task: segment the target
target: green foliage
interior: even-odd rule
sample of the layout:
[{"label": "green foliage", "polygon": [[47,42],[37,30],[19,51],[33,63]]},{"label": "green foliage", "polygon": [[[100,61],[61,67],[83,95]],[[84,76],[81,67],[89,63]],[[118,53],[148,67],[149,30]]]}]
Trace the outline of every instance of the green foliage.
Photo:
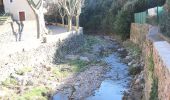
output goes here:
[{"label": "green foliage", "polygon": [[160,19],[159,23],[160,21],[160,25],[159,25],[162,33],[166,36],[170,37],[170,24],[169,26],[170,20],[170,12],[166,11],[164,11],[159,18]]},{"label": "green foliage", "polygon": [[11,86],[12,86],[16,85],[14,86],[18,85],[18,81],[16,79],[12,78],[7,78],[6,80],[2,82],[3,87],[4,86],[8,86],[6,87]]},{"label": "green foliage", "polygon": [[149,57],[149,61],[148,59],[149,63],[149,71],[153,73],[154,71],[154,63],[153,58],[153,54],[152,51]]},{"label": "green foliage", "polygon": [[99,44],[104,43],[102,42],[105,42],[100,39],[94,36],[89,36],[91,35],[87,36],[86,40],[88,45],[91,46],[98,43]]},{"label": "green foliage", "polygon": [[72,71],[75,72],[80,72],[84,71],[87,67],[87,66],[89,63],[85,61],[79,60],[73,60],[68,63],[72,66]]},{"label": "green foliage", "polygon": [[92,3],[91,0],[86,0],[85,8],[83,9],[83,13],[81,14],[80,21],[81,26],[83,26],[85,30],[97,32],[99,31],[102,32],[114,33],[114,29],[113,27],[116,16],[118,12],[121,8],[125,2],[123,2],[128,0],[94,0]]},{"label": "green foliage", "polygon": [[109,12],[105,18],[105,19],[102,20],[101,25],[103,26],[102,29],[102,30],[108,34],[110,33],[114,33],[114,26],[113,28],[115,20],[116,19],[115,14],[114,16],[112,12]]},{"label": "green foliage", "polygon": [[141,68],[139,67],[134,67],[133,66],[129,67],[128,71],[129,69],[129,74],[132,75],[136,75],[140,73],[141,72]]},{"label": "green foliage", "polygon": [[158,80],[159,79],[155,78],[154,77],[151,90],[150,95],[150,99],[148,100],[159,100],[158,97]]},{"label": "green foliage", "polygon": [[135,58],[136,56],[136,59],[139,57],[142,52],[138,45],[133,43],[134,42],[129,41],[125,41],[123,44],[126,48],[126,49],[132,53]]},{"label": "green foliage", "polygon": [[119,34],[122,38],[124,40],[130,37],[130,30],[131,22],[133,22],[133,18],[134,16],[132,15],[134,14],[129,11],[120,11],[116,17],[116,20],[114,24],[114,28],[117,34]]},{"label": "green foliage", "polygon": [[100,29],[101,26],[100,26],[102,18],[102,17],[98,15],[94,15],[96,16],[93,16],[90,18],[88,23],[85,24],[87,25],[83,26],[87,29],[91,30],[92,29],[96,30]]},{"label": "green foliage", "polygon": [[16,71],[16,74],[20,75],[24,75],[25,73],[30,72],[32,71],[32,67],[26,67],[22,68]]},{"label": "green foliage", "polygon": [[153,50],[151,50],[151,52],[149,56],[148,57],[148,76],[151,81],[153,81],[154,73],[154,67],[153,54]]},{"label": "green foliage", "polygon": [[52,72],[55,76],[55,77],[59,78],[63,78],[67,77],[70,73],[69,71],[62,71],[61,68],[55,67],[53,67]]},{"label": "green foliage", "polygon": [[38,100],[47,100],[47,97],[45,97],[41,94],[46,93],[47,93],[47,89],[44,87],[35,87],[27,91],[22,95],[19,97],[19,96],[14,98],[17,100],[34,100],[36,98]]}]

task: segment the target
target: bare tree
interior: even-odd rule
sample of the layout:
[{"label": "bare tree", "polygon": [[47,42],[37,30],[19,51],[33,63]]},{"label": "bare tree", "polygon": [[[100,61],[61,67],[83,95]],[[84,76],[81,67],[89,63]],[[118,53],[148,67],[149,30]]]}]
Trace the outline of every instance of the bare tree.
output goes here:
[{"label": "bare tree", "polygon": [[72,19],[75,13],[76,6],[79,0],[58,0],[56,1],[58,5],[62,6],[65,11],[68,18],[68,31],[71,31],[72,29]]},{"label": "bare tree", "polygon": [[81,10],[84,4],[84,0],[78,0],[78,2],[76,6],[75,12],[76,22],[76,30],[80,29],[79,28],[79,19],[81,12]]},{"label": "bare tree", "polygon": [[[56,0],[55,3],[56,9],[54,10],[57,10],[62,20],[62,23],[64,27],[64,19],[66,15],[66,11],[63,6],[62,3],[56,2],[59,0]],[[62,0],[62,2],[63,2],[63,1]]]},{"label": "bare tree", "polygon": [[58,6],[58,10],[60,15],[62,19],[62,25],[65,26],[65,25],[64,22],[65,24],[64,20],[65,16],[66,16],[66,12],[64,8],[62,6]]},{"label": "bare tree", "polygon": [[43,0],[26,0],[30,6],[34,13],[36,17],[37,27],[37,38],[40,38],[41,34],[47,33],[47,31],[45,25],[44,17],[43,10]]}]

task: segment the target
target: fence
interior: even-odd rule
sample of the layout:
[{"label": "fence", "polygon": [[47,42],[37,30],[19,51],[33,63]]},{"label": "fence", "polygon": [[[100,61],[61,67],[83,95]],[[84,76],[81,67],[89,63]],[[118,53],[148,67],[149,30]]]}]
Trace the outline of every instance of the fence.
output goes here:
[{"label": "fence", "polygon": [[139,23],[142,24],[146,23],[147,12],[145,11],[146,12],[135,13],[134,17],[135,15],[134,19],[135,17],[135,23]]},{"label": "fence", "polygon": [[[148,24],[153,24],[154,23],[158,24],[158,22],[160,18],[159,18],[162,14],[164,12],[164,8],[162,7],[156,7],[151,9],[153,10],[151,12],[149,11],[150,12],[146,11],[137,13],[134,14],[135,22],[135,23],[139,23],[142,24],[147,23],[147,21],[150,23]],[[150,17],[149,22],[147,19],[148,18]]]}]

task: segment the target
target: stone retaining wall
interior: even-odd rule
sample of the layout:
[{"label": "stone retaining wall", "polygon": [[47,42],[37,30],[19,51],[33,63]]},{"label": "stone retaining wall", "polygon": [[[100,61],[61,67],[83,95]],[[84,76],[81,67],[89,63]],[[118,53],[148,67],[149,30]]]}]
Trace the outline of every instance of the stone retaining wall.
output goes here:
[{"label": "stone retaining wall", "polygon": [[153,43],[153,51],[155,66],[155,71],[154,71],[156,76],[158,77],[158,92],[159,100],[170,100],[170,44],[168,42],[164,41],[159,41],[161,42],[157,42]]},{"label": "stone retaining wall", "polygon": [[139,24],[133,23],[131,26],[131,35],[130,40],[137,44],[141,47],[145,61],[145,65],[144,69],[145,75],[145,85],[144,94],[145,100],[149,100],[150,96],[151,89],[153,80],[151,75],[149,67],[151,66],[150,63],[150,58],[153,58],[154,66],[154,72],[153,70],[154,77],[157,77],[158,79],[158,96],[159,100],[170,100],[170,59],[170,44],[160,38],[158,32],[152,30],[156,30],[153,27],[146,24]]}]

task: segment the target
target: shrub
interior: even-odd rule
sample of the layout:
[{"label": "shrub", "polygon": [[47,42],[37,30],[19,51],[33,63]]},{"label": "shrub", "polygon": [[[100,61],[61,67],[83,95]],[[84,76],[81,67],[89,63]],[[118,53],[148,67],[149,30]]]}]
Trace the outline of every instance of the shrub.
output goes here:
[{"label": "shrub", "polygon": [[72,66],[73,73],[74,72],[80,72],[84,71],[87,67],[87,66],[89,63],[85,61],[79,60],[73,60],[68,63]]},{"label": "shrub", "polygon": [[166,36],[170,37],[170,24],[169,26],[170,20],[170,12],[165,11],[165,13],[164,11],[162,15],[161,13],[160,20],[160,28],[162,33]]},{"label": "shrub", "polygon": [[74,35],[70,35],[69,38],[63,41],[60,41],[60,39],[58,44],[57,42],[57,49],[55,53],[54,63],[62,62],[65,56],[65,55],[69,54],[73,54],[77,52],[80,52],[78,51],[82,48],[81,47],[84,43],[84,39],[83,34],[78,34]]},{"label": "shrub", "polygon": [[141,72],[141,68],[139,67],[132,67],[134,66],[130,67],[129,67],[128,71],[129,69],[129,74],[132,75],[136,75],[140,73]]}]

